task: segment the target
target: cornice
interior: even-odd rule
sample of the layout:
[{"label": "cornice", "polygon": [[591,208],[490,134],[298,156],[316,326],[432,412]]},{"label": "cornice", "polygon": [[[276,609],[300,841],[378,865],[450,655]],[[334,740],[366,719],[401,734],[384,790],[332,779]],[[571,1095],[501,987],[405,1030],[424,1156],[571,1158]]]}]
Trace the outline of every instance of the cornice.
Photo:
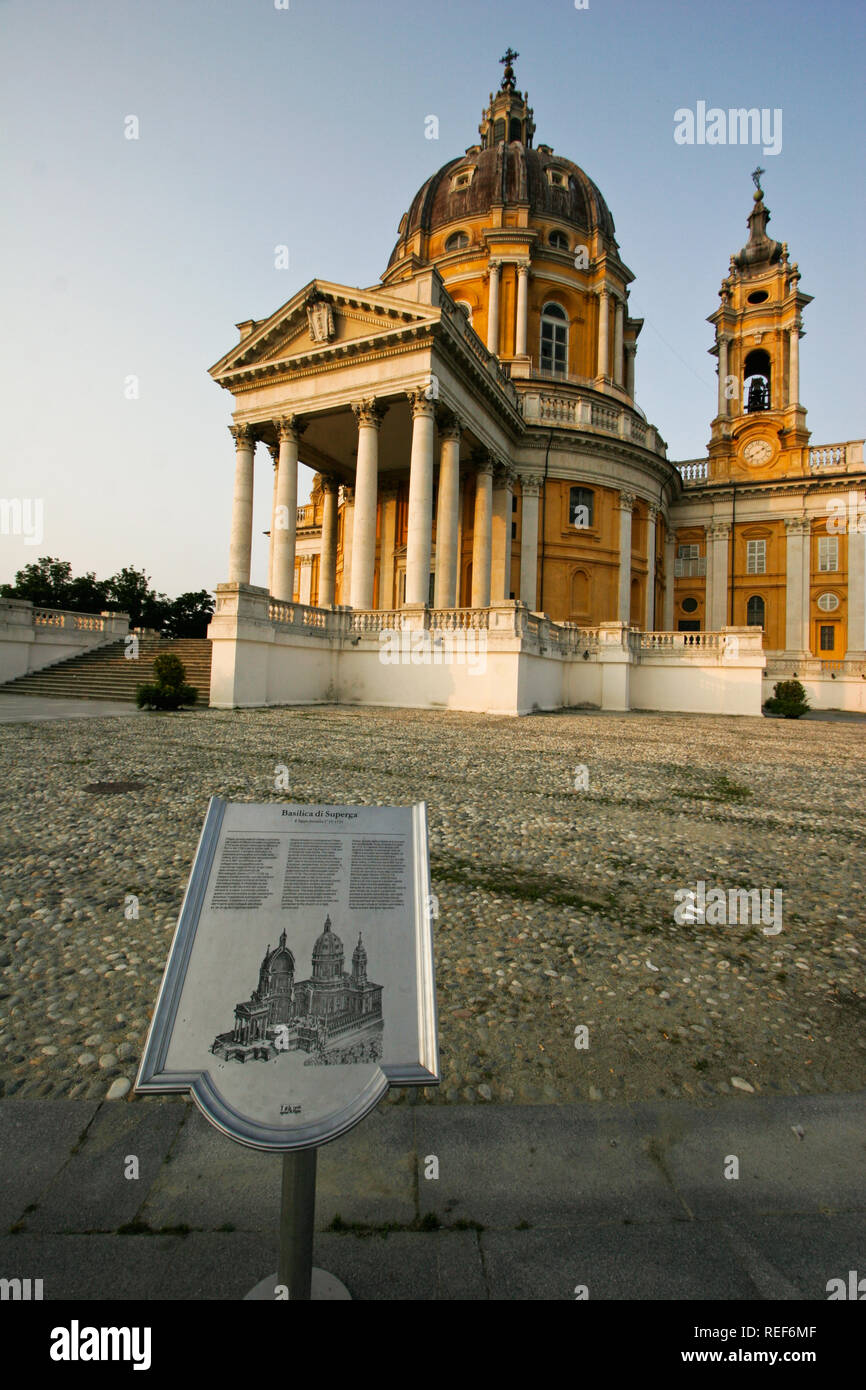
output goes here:
[{"label": "cornice", "polygon": [[[807,476],[761,482],[755,480],[748,483],[737,483],[735,493],[737,501],[747,498],[753,499],[764,496],[784,496],[795,495],[814,496],[826,493],[848,492],[852,486],[849,480],[853,475],[840,475],[836,486],[827,479],[815,480]],[[675,505],[686,504],[692,501],[710,501],[729,500],[735,495],[729,480],[684,488]],[[865,473],[859,485],[866,481]]]},{"label": "cornice", "polygon": [[387,346],[409,339],[413,344],[429,334],[437,320],[428,318],[420,322],[398,328],[393,327],[371,338],[361,338],[315,347],[288,360],[273,359],[227,370],[217,378],[219,385],[233,393],[245,387],[268,383],[291,372],[298,372],[308,367],[319,370],[333,364],[340,365],[349,357],[367,361],[372,353],[387,355]]},{"label": "cornice", "polygon": [[[309,364],[305,366],[288,368],[281,372],[270,373],[264,378],[260,376],[250,380],[227,387],[233,395],[238,396],[246,392],[260,389],[264,386],[278,385],[287,382],[341,369],[350,355],[353,362],[361,363],[401,356],[407,353],[416,351],[419,345],[416,340],[410,343],[375,352],[367,351],[360,353],[344,354],[336,361]],[[428,347],[433,344],[428,340]]]}]

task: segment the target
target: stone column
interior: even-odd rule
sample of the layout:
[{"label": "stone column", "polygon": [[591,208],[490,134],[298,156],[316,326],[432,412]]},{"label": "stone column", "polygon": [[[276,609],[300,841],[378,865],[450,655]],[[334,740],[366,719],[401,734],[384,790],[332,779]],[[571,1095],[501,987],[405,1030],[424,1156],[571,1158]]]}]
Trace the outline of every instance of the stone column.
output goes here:
[{"label": "stone column", "polygon": [[621,491],[615,504],[620,513],[619,538],[619,571],[617,621],[630,624],[631,583],[632,512],[635,502],[635,495]]},{"label": "stone column", "polygon": [[516,356],[525,356],[527,352],[528,304],[528,289],[529,265],[525,263],[517,263],[517,289],[515,351]]},{"label": "stone column", "polygon": [[487,332],[487,348],[491,353],[498,354],[499,340],[499,307],[500,261],[491,259],[489,265],[488,309]]},{"label": "stone column", "polygon": [[811,523],[809,518],[802,516],[785,519],[786,533],[786,653],[799,656],[808,655],[811,649],[810,636],[810,535]]},{"label": "stone column", "polygon": [[248,424],[228,427],[235,441],[236,461],[230,541],[229,569],[228,582],[250,584],[253,510],[253,461],[256,441]]},{"label": "stone column", "polygon": [[634,400],[636,342],[626,342],[624,346],[626,366],[626,390],[629,397]]},{"label": "stone column", "polygon": [[271,520],[270,524],[269,543],[268,594],[273,596],[274,590],[274,555],[278,486],[278,471],[279,445],[267,445],[272,460],[274,469]]},{"label": "stone column", "polygon": [[461,474],[459,485],[458,510],[457,551],[456,607],[461,605],[461,597],[463,562],[464,508],[466,492],[466,476],[465,472]]},{"label": "stone column", "polygon": [[409,393],[413,424],[411,449],[407,539],[406,605],[427,605],[429,601],[429,581],[432,544],[432,520],[434,441],[434,405],[423,388]]},{"label": "stone column", "polygon": [[726,381],[728,374],[728,336],[724,334],[718,334],[718,416],[724,416],[728,415],[728,398],[726,394]]},{"label": "stone column", "polygon": [[353,487],[343,486],[343,559],[341,589],[341,605],[349,605],[351,592],[351,580],[353,564],[354,511],[355,505],[355,492]]},{"label": "stone column", "polygon": [[671,529],[670,522],[666,520],[665,543],[665,585],[663,627],[663,631],[673,631],[675,626],[674,611],[675,581],[676,533]]},{"label": "stone column", "polygon": [[462,427],[457,417],[443,412],[439,420],[440,458],[434,603],[437,610],[457,607],[459,499],[459,458]]},{"label": "stone column", "polygon": [[492,501],[491,547],[491,596],[493,600],[508,599],[510,594],[512,505],[514,481],[513,473],[504,465],[500,464],[495,468]]},{"label": "stone column", "polygon": [[789,405],[795,405],[799,404],[799,323],[795,324],[789,331]]},{"label": "stone column", "polygon": [[311,601],[312,569],[312,555],[304,554],[299,557],[300,563],[299,604],[309,605]]},{"label": "stone column", "polygon": [[645,599],[645,615],[644,622],[646,631],[653,631],[655,620],[655,578],[656,556],[656,532],[659,509],[651,503],[648,507],[647,528],[647,587]]},{"label": "stone column", "polygon": [[293,595],[296,544],[299,440],[305,427],[296,415],[278,421],[279,455],[275,512],[273,586],[273,596],[277,601],[292,602]]},{"label": "stone column", "polygon": [[371,609],[373,604],[375,565],[378,486],[378,437],[380,424],[385,412],[376,400],[369,399],[352,406],[358,425],[358,443],[356,469],[351,592],[350,604],[354,609]]},{"label": "stone column", "polygon": [[473,535],[473,558],[471,607],[476,608],[486,608],[490,605],[491,589],[492,516],[492,489],[493,461],[483,455],[476,463],[476,490]]},{"label": "stone column", "polygon": [[601,377],[607,377],[609,373],[609,290],[601,289],[599,293],[599,325],[597,375]]},{"label": "stone column", "polygon": [[319,607],[329,607],[335,605],[337,545],[337,504],[338,484],[334,478],[322,477],[323,513],[319,589]]},{"label": "stone column", "polygon": [[539,500],[543,484],[541,479],[521,474],[521,531],[520,554],[520,584],[519,599],[532,611],[537,611],[539,517]]},{"label": "stone column", "polygon": [[395,608],[394,587],[396,529],[398,490],[396,486],[388,486],[380,494],[382,521],[380,558],[379,609],[389,609]]},{"label": "stone column", "polygon": [[705,579],[704,629],[708,631],[713,627],[709,616],[713,610],[713,575],[711,534],[711,523],[703,523],[704,537]]},{"label": "stone column", "polygon": [[726,521],[711,522],[708,528],[708,549],[707,568],[709,592],[706,611],[708,630],[717,632],[728,625],[728,562],[731,527]]},{"label": "stone column", "polygon": [[623,386],[623,339],[624,317],[624,302],[617,297],[615,305],[614,354],[613,372],[615,384]]},{"label": "stone column", "polygon": [[846,660],[866,661],[866,529],[860,529],[863,524],[863,507],[860,494],[853,490],[848,493],[847,501],[849,522],[847,527],[848,569],[848,611]]}]

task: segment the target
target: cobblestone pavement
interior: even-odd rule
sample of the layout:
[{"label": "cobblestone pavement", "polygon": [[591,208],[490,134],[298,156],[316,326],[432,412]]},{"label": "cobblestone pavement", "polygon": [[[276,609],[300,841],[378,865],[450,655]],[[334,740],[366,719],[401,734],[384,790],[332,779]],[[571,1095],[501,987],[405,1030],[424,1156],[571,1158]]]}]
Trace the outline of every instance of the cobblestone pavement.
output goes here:
[{"label": "cobblestone pavement", "polygon": [[[435,932],[443,1085],[425,1094],[430,1103],[649,1099],[660,1096],[847,1091],[866,1086],[865,764],[859,723],[578,712],[511,720],[464,714],[327,707],[238,712],[210,711],[4,726],[0,740],[0,1086],[5,1096],[88,1097],[123,1094],[133,1080],[209,797],[339,803],[428,803],[433,887],[440,907]],[[675,891],[705,886],[781,891],[782,922],[677,923]],[[279,764],[289,767],[291,791],[274,791]],[[139,918],[125,918],[126,895],[139,898]]]}]

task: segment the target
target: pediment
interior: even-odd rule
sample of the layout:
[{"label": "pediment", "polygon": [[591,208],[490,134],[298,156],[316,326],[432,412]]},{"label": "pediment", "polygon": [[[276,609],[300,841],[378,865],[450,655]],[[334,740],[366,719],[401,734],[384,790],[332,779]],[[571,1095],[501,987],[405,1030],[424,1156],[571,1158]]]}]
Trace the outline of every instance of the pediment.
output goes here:
[{"label": "pediment", "polygon": [[384,339],[412,334],[439,319],[439,310],[391,295],[314,280],[266,320],[241,325],[244,336],[209,372],[217,381],[239,373],[256,375],[259,370],[271,373],[278,364],[287,368],[320,355],[329,356],[373,346]]}]

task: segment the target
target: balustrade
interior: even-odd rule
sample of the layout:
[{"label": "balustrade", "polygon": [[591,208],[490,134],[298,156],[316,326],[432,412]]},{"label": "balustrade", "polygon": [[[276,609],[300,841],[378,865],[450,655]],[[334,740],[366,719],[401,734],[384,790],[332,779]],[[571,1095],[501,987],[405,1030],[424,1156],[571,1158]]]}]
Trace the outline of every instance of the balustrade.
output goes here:
[{"label": "balustrade", "polygon": [[80,613],[69,611],[44,608],[33,608],[33,623],[37,626],[76,630],[81,631],[104,631],[106,624],[105,618],[101,615]]},{"label": "balustrade", "polygon": [[489,609],[473,609],[430,609],[429,616],[431,629],[452,630],[485,629],[489,627]]},{"label": "balustrade", "polygon": [[297,603],[289,603],[271,599],[268,610],[271,621],[286,625],[298,625],[321,631],[329,629],[331,616],[331,611]]},{"label": "balustrade", "polygon": [[671,651],[695,649],[712,650],[723,649],[725,642],[725,633],[697,631],[688,632],[676,631],[674,632],[639,632],[631,634],[639,650],[654,651]]},{"label": "balustrade", "polygon": [[708,460],[699,460],[676,465],[679,471],[684,485],[694,484],[705,481],[708,476]]},{"label": "balustrade", "polygon": [[812,471],[824,471],[837,469],[843,471],[847,468],[848,444],[842,443],[818,446],[809,449],[809,466]]}]

